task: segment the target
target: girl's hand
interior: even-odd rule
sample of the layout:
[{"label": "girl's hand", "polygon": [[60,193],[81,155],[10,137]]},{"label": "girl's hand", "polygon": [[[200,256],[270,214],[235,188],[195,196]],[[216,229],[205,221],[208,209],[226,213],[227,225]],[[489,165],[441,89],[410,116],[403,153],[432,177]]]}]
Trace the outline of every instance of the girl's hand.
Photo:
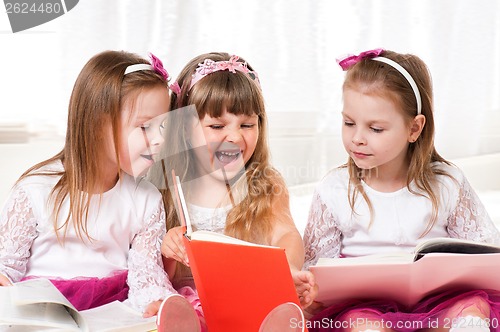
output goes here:
[{"label": "girl's hand", "polygon": [[320,302],[313,301],[308,307],[303,310],[304,315],[305,319],[309,320],[315,315],[325,309],[324,305]]},{"label": "girl's hand", "polygon": [[186,230],[184,226],[177,226],[179,227],[174,227],[169,230],[163,239],[161,249],[162,254],[165,258],[174,260],[182,263],[187,266],[189,266],[189,262],[186,251],[183,241],[184,234]]},{"label": "girl's hand", "polygon": [[8,278],[2,274],[0,274],[0,286],[11,286],[12,284]]},{"label": "girl's hand", "polygon": [[159,308],[162,302],[161,300],[150,303],[148,306],[147,306],[143,315],[144,318],[148,318],[157,315]]},{"label": "girl's hand", "polygon": [[297,294],[299,298],[302,308],[305,308],[311,305],[316,297],[318,292],[317,286],[314,280],[314,275],[309,271],[303,271],[292,269],[292,278],[293,278]]}]

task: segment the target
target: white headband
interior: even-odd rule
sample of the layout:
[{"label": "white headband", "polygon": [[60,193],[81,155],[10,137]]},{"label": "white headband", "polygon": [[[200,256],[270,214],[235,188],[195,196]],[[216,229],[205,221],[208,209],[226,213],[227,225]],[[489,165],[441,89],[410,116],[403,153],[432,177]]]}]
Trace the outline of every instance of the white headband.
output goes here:
[{"label": "white headband", "polygon": [[133,72],[144,70],[154,70],[152,66],[149,64],[135,64],[127,67],[124,73],[124,75],[126,75]]},{"label": "white headband", "polygon": [[395,69],[399,71],[406,79],[409,83],[413,90],[416,98],[417,106],[417,114],[421,114],[421,107],[422,109],[421,100],[421,96],[418,87],[416,83],[410,74],[409,74],[407,70],[405,69],[400,65],[394,61],[385,57],[379,57],[381,56],[373,58],[371,59],[373,60],[385,63],[391,66]]}]

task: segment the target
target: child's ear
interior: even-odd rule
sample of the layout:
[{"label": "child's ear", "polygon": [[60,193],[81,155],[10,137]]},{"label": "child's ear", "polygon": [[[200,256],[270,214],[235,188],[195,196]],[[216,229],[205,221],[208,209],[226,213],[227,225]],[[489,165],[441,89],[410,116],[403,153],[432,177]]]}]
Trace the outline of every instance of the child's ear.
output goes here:
[{"label": "child's ear", "polygon": [[426,119],[424,115],[420,114],[416,116],[415,116],[410,125],[410,130],[408,140],[411,143],[415,142],[418,138],[420,135],[425,125]]}]

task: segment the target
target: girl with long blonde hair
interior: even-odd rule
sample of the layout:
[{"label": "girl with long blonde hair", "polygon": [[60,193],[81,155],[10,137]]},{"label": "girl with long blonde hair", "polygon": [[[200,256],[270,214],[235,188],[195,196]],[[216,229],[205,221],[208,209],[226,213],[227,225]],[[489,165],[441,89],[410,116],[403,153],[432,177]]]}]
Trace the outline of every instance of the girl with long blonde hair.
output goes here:
[{"label": "girl with long blonde hair", "polygon": [[[246,241],[285,248],[286,253],[302,304],[306,307],[312,300],[313,292],[310,272],[301,271],[304,255],[302,240],[291,217],[288,192],[284,180],[277,170],[272,167],[267,140],[267,120],[263,97],[258,75],[244,59],[224,53],[208,53],[197,56],[188,63],[181,72],[178,79],[180,89],[179,94],[172,96],[172,110],[185,115],[169,129],[169,134],[177,129],[177,134],[172,139],[181,145],[181,149],[167,154],[176,158],[166,158],[167,168],[174,168],[183,185],[191,220],[195,228],[222,233]],[[195,288],[189,269],[189,264],[182,240],[184,229],[180,225],[170,190],[167,184],[162,190],[166,208],[167,234],[162,244],[165,266],[176,288],[185,286]],[[195,305],[201,317],[201,309],[195,299],[188,297]],[[171,177],[168,171],[165,176]],[[161,182],[161,176],[156,180]]]}]

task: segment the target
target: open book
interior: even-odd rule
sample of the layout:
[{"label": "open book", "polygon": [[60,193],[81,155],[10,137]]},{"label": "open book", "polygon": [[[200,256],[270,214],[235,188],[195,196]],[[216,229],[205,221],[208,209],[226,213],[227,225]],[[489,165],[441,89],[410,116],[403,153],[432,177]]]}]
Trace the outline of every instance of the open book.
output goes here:
[{"label": "open book", "polygon": [[175,184],[174,199],[177,203],[180,217],[187,230],[184,240],[194,280],[201,302],[207,325],[210,331],[249,331],[253,332],[257,331],[268,314],[277,306],[289,302],[300,305],[284,249],[277,247],[254,244],[224,235],[208,231],[193,231],[179,178],[174,176]]},{"label": "open book", "polygon": [[500,289],[500,247],[488,244],[484,244],[463,240],[447,238],[439,238],[421,242],[415,249],[414,253],[379,254],[349,258],[320,258],[316,265],[309,268],[315,276],[319,289],[317,300],[325,305],[329,305],[352,299],[380,299],[393,300],[410,307],[425,297],[434,293],[447,290]]},{"label": "open book", "polygon": [[121,302],[117,301],[95,308],[78,312],[74,307],[49,280],[40,278],[16,283],[12,286],[0,287],[0,331],[87,331],[91,332],[98,331],[105,331],[142,332],[156,329],[156,317],[148,318],[143,318],[141,313],[130,308]]}]

